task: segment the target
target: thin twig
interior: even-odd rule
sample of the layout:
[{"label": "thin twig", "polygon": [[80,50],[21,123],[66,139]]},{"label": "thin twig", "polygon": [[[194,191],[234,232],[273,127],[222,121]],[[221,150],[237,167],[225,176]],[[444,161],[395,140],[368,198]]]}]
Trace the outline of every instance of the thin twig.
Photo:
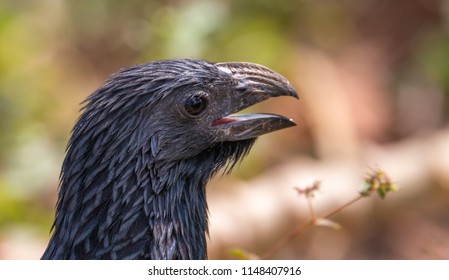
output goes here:
[{"label": "thin twig", "polygon": [[307,197],[307,200],[309,209],[311,216],[312,221],[315,222],[316,220],[316,216],[312,202],[312,201],[311,197]]},{"label": "thin twig", "polygon": [[358,196],[349,201],[341,206],[331,211],[325,215],[322,216],[323,219],[329,218],[331,216],[335,214],[345,208],[356,202],[361,199],[365,197],[361,195],[358,195]]},{"label": "thin twig", "polygon": [[[276,243],[273,246],[270,250],[261,256],[261,259],[267,259],[270,257],[281,248],[291,241],[300,233],[306,228],[315,224],[317,220],[314,213],[312,205],[310,199],[308,199],[309,205],[312,215],[312,219],[304,223],[299,225],[292,230],[285,238],[281,239]],[[361,199],[365,197],[361,195],[357,196],[341,206],[340,206],[319,218],[317,219],[326,219],[330,217],[336,213],[347,207]]]}]

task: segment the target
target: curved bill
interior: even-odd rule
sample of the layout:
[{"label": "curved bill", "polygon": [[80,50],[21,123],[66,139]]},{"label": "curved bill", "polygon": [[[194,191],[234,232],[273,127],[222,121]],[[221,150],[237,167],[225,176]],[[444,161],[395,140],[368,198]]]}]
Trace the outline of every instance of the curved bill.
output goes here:
[{"label": "curved bill", "polygon": [[215,120],[212,125],[216,130],[219,141],[237,141],[255,138],[261,135],[297,125],[294,121],[284,116],[272,114],[232,114],[272,97],[287,96],[299,98],[295,90],[288,80],[278,73],[262,65],[250,63],[231,62],[229,63],[217,63],[216,65],[223,71],[231,75],[236,81],[237,86],[235,87],[234,96],[231,97],[232,102],[224,117]]}]

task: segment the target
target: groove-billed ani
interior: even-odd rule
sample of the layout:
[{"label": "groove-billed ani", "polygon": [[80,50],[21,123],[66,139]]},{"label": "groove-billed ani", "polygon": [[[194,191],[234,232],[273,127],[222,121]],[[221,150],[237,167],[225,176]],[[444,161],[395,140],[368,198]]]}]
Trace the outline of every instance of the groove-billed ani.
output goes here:
[{"label": "groove-billed ani", "polygon": [[229,171],[249,151],[257,136],[295,125],[291,120],[281,116],[268,114],[253,114],[235,115],[231,114],[271,97],[282,96],[298,96],[287,80],[277,73],[263,66],[249,63],[213,63],[191,59],[179,59],[153,62],[128,68],[116,74],[85,101],[84,110],[74,127],[61,172],[59,193],[52,237],[42,259],[206,259],[207,208],[205,186],[209,178],[226,164]]}]

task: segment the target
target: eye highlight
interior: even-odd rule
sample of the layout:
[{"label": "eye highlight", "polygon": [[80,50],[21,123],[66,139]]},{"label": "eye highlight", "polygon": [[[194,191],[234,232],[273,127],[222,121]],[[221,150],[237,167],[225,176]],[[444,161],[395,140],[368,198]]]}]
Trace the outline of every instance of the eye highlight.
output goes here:
[{"label": "eye highlight", "polygon": [[198,94],[194,95],[193,95],[186,99],[184,106],[187,113],[193,116],[199,115],[207,106],[207,100],[205,96]]}]

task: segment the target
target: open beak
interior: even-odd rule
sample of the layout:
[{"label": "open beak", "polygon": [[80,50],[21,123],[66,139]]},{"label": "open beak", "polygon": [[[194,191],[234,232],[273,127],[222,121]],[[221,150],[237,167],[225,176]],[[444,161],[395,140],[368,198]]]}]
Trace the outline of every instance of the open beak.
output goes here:
[{"label": "open beak", "polygon": [[295,90],[287,79],[273,70],[258,64],[237,62],[231,62],[229,63],[218,63],[216,64],[221,70],[230,74],[237,81],[237,85],[235,89],[235,96],[231,97],[231,103],[228,110],[223,117],[216,120],[212,124],[217,132],[219,141],[237,141],[255,138],[261,135],[296,125],[294,121],[283,116],[272,114],[232,114],[272,97],[285,96],[290,96],[299,98]]}]

